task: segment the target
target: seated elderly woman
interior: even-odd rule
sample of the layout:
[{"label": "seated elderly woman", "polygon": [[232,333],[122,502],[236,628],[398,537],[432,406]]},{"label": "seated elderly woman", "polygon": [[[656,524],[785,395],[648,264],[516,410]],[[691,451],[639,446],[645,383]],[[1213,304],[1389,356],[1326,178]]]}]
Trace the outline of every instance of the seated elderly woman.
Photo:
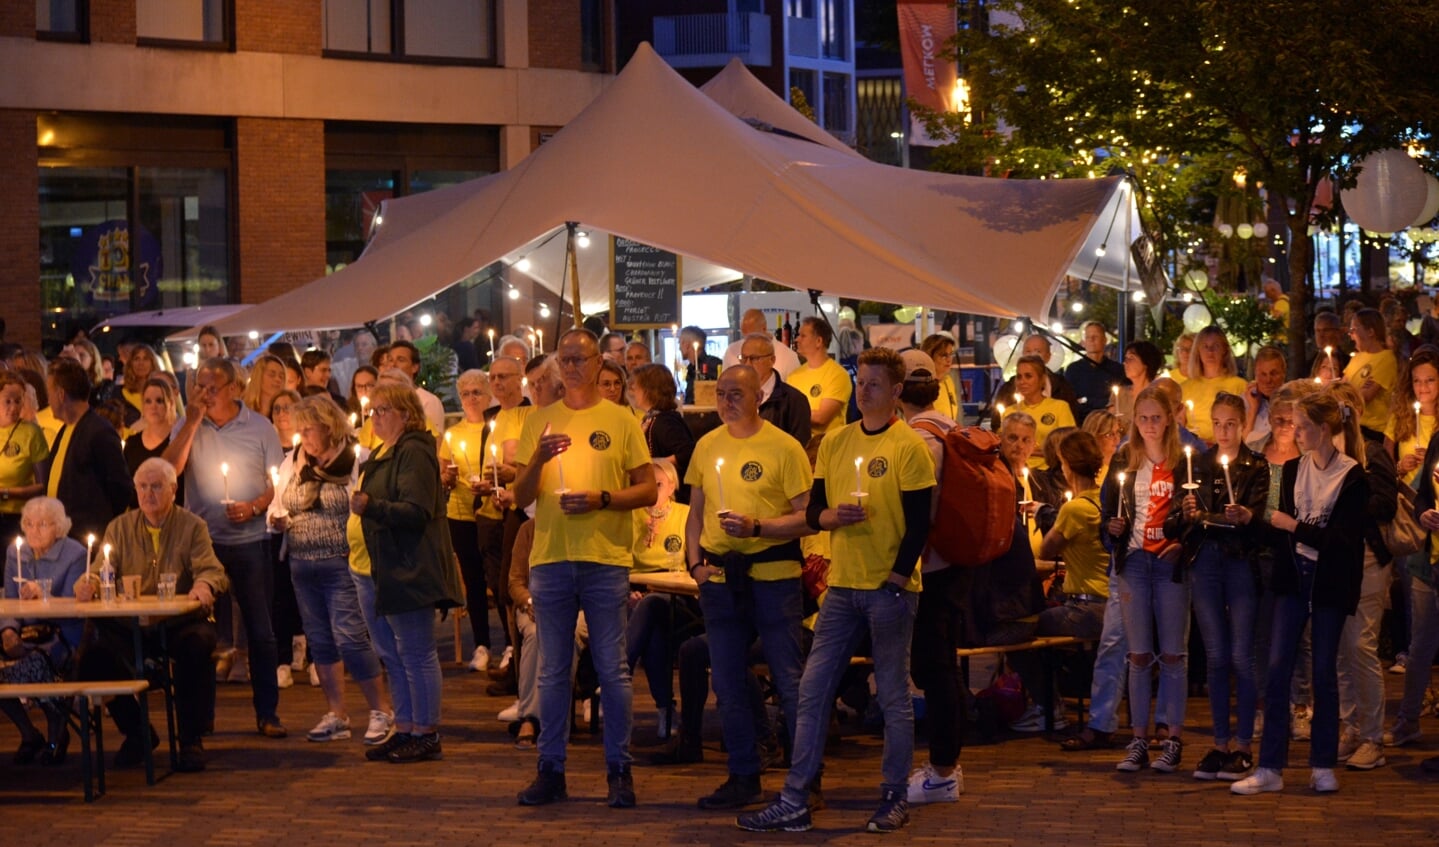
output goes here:
[{"label": "seated elderly woman", "polygon": [[[201,604],[198,610],[145,628],[142,633],[148,651],[159,647],[162,626],[173,670],[175,712],[180,749],[178,770],[188,772],[205,769],[202,738],[214,709],[215,679],[211,656],[216,644],[216,627],[209,619],[217,595],[229,589],[229,579],[215,554],[205,521],[175,504],[177,479],[174,465],[154,457],[142,463],[133,477],[139,505],[109,522],[102,541],[111,548],[110,560],[119,581],[128,576],[140,577],[140,594],[155,594],[162,575],[175,575],[177,596],[188,596]],[[92,619],[87,626],[77,668],[81,680],[123,679],[134,673],[133,634],[126,624],[106,619]],[[133,767],[145,760],[140,712],[134,697],[120,697],[110,702],[109,711],[124,739],[115,757],[116,768]],[[99,579],[94,569],[75,585],[75,598],[83,603],[98,597]],[[159,742],[152,726],[150,736],[152,745]]]},{"label": "seated elderly woman", "polygon": [[[12,599],[30,599],[44,596],[69,597],[86,570],[84,545],[67,537],[71,524],[60,501],[44,496],[27,501],[20,518],[24,544],[7,544],[3,596]],[[4,652],[4,662],[0,664],[0,683],[51,682],[67,668],[73,648],[80,643],[82,624],[77,620],[33,620],[0,618],[0,639]],[[15,723],[21,734],[21,743],[14,756],[15,765],[29,764],[38,755],[43,765],[54,766],[64,762],[69,742],[64,710],[46,700],[39,703],[47,718],[48,736],[41,736],[18,699],[0,700],[0,710]]]}]

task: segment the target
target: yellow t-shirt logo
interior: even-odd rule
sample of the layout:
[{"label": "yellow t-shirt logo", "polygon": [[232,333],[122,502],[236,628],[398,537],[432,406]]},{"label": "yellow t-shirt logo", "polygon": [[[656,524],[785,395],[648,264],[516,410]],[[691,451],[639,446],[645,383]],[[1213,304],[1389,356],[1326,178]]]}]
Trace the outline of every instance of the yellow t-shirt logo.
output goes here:
[{"label": "yellow t-shirt logo", "polygon": [[742,467],[740,472],[742,479],[748,482],[755,482],[762,478],[764,472],[763,467],[757,462],[751,461],[745,463]]}]

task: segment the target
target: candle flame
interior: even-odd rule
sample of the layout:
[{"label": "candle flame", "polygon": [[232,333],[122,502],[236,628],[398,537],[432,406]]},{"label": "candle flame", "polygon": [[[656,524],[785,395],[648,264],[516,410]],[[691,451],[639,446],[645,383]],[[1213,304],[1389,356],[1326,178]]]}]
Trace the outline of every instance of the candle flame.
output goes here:
[{"label": "candle flame", "polygon": [[1220,455],[1220,461],[1221,465],[1227,467],[1229,464],[1229,458],[1224,455]]},{"label": "candle flame", "polygon": [[220,468],[223,477],[228,475],[229,467],[228,463],[222,462]]}]

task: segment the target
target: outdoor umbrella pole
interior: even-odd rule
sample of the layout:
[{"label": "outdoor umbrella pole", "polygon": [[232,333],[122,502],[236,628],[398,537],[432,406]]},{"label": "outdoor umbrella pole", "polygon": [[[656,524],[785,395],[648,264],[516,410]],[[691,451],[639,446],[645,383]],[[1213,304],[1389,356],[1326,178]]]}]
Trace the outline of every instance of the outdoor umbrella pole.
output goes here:
[{"label": "outdoor umbrella pole", "polygon": [[580,306],[580,286],[576,247],[577,222],[567,222],[567,255],[572,287],[572,299],[574,328],[579,329],[582,325],[582,318]]}]

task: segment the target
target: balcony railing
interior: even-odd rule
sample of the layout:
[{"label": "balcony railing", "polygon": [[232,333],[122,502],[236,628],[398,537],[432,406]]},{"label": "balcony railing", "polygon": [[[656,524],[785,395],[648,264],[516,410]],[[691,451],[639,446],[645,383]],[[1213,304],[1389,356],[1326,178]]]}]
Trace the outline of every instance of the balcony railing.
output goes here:
[{"label": "balcony railing", "polygon": [[769,15],[756,13],[716,13],[657,17],[653,18],[653,38],[656,51],[673,67],[707,67],[723,65],[737,55],[746,65],[766,67],[772,65]]}]

